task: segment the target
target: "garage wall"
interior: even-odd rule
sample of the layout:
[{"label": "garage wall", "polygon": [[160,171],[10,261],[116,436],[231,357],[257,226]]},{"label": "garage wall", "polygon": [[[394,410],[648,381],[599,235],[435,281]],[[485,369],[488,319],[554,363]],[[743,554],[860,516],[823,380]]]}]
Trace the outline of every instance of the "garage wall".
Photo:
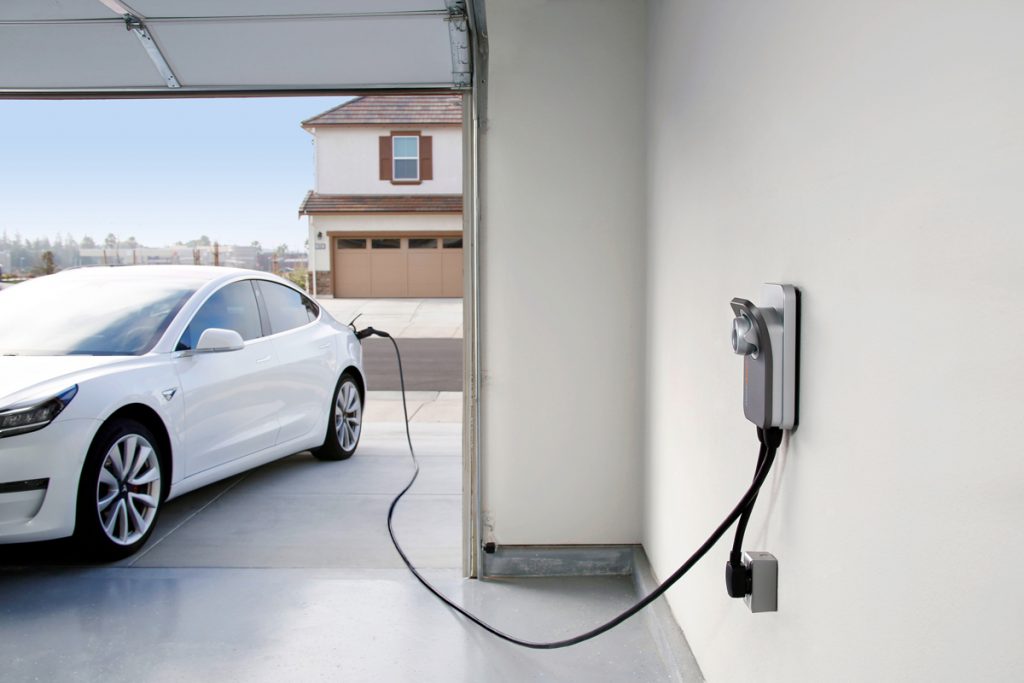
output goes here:
[{"label": "garage wall", "polygon": [[668,598],[709,681],[1024,680],[1024,590],[1015,570],[1024,563],[1018,528],[1024,516],[1024,471],[1019,428],[1024,383],[1021,310],[1024,206],[1024,89],[1023,5],[998,2],[687,2],[652,1],[649,6],[649,132],[648,461],[645,485],[645,545],[659,575],[667,576],[737,501],[754,468],[755,430],[741,417],[741,363],[729,348],[730,297],[756,298],[764,281],[793,282],[805,291],[800,427],[783,452],[747,534],[749,548],[772,551],[780,560],[780,612],[756,615],[725,595],[722,573],[729,546],[723,541]]},{"label": "garage wall", "polygon": [[[316,149],[316,192],[326,194],[462,194],[462,126],[430,126],[407,124],[396,124],[388,127],[360,126],[322,126],[314,128]],[[379,179],[379,137],[389,135],[392,130],[419,130],[423,136],[433,136],[433,179],[417,184],[393,184]]]},{"label": "garage wall", "polygon": [[484,538],[503,544],[620,543],[640,541],[643,325],[644,5],[624,0],[488,0],[489,50],[488,116],[482,135],[481,309],[482,363],[482,455]]},{"label": "garage wall", "polygon": [[[330,245],[326,235],[331,232],[359,231],[364,232],[461,232],[463,227],[463,219],[461,214],[384,214],[380,215],[315,215],[309,217],[309,231],[310,245],[318,241],[324,244],[324,248],[316,250],[316,269],[322,271],[330,271]],[[325,235],[322,240],[316,240],[316,235],[319,231]]]}]

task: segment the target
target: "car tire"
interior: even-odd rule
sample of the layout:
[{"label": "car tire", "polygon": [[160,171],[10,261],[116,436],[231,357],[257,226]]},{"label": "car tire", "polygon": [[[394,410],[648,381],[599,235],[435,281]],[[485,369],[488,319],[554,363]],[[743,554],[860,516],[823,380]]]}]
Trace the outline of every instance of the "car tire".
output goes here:
[{"label": "car tire", "polygon": [[312,450],[313,455],[320,460],[337,461],[350,458],[356,450],[361,434],[363,398],[356,376],[347,370],[341,376],[336,387],[330,409],[326,435],[323,446]]},{"label": "car tire", "polygon": [[131,419],[115,419],[104,425],[97,434],[88,452],[79,483],[74,539],[85,555],[93,560],[110,561],[121,559],[137,552],[146,542],[153,531],[165,497],[165,462],[159,441],[145,425]]}]

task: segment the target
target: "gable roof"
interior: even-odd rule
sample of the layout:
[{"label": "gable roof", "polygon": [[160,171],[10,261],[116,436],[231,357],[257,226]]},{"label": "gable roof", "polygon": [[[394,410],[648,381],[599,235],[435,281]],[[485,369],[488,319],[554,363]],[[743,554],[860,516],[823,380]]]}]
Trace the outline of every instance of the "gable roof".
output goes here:
[{"label": "gable roof", "polygon": [[442,95],[376,95],[359,97],[302,122],[302,127],[332,125],[372,124],[462,124],[462,96],[458,94],[446,94]]}]

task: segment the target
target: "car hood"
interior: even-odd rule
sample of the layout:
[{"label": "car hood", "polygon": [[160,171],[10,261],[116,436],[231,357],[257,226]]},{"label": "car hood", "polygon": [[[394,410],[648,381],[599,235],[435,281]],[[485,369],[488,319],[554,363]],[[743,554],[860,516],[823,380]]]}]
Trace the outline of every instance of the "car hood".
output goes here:
[{"label": "car hood", "polygon": [[0,356],[0,409],[10,404],[37,398],[46,398],[46,394],[59,392],[80,380],[83,373],[99,368],[129,362],[124,356],[81,356]]}]

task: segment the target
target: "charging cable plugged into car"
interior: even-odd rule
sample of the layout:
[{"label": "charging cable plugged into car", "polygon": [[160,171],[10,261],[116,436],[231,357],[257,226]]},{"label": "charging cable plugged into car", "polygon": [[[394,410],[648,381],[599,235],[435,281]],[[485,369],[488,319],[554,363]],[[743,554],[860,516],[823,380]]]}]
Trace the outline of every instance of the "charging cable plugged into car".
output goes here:
[{"label": "charging cable plugged into car", "polygon": [[645,597],[607,622],[574,637],[548,642],[529,641],[504,633],[448,598],[419,572],[402,548],[393,529],[393,515],[399,502],[415,483],[420,470],[411,437],[401,354],[397,342],[389,333],[369,327],[354,331],[359,341],[375,335],[391,341],[398,366],[407,444],[414,467],[410,480],[393,499],[388,509],[387,526],[391,541],[406,567],[425,588],[443,603],[484,630],[505,641],[530,649],[559,649],[587,641],[616,627],[655,601],[701,560],[731,527],[738,522],[733,544],[726,566],[726,588],[730,597],[743,598],[752,612],[777,611],[777,560],[767,552],[742,550],[744,535],[759,492],[770,471],[785,432],[797,427],[797,400],[799,349],[800,294],[796,287],[786,284],[765,284],[762,290],[762,306],[757,306],[745,299],[733,299],[731,304],[734,314],[732,342],[734,352],[744,357],[744,415],[756,425],[760,446],[753,480],[739,501],[708,537],[683,564]]}]

